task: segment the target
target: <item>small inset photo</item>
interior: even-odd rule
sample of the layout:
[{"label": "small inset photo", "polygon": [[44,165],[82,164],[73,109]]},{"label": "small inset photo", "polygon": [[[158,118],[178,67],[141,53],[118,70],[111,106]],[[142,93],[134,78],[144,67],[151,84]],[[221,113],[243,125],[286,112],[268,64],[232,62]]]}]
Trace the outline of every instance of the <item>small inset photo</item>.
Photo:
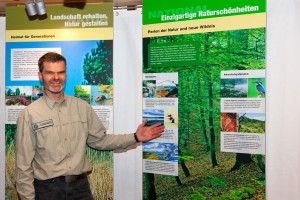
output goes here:
[{"label": "small inset photo", "polygon": [[92,86],[91,89],[91,105],[94,106],[104,105],[105,106],[112,106],[113,104],[113,86],[111,85],[102,85],[100,86]]},{"label": "small inset photo", "polygon": [[231,79],[221,79],[221,88],[220,92],[221,98],[247,98],[248,88],[248,83],[247,78],[239,78],[233,79],[233,78]]},{"label": "small inset photo", "polygon": [[6,86],[5,89],[5,102],[6,106],[28,106],[31,102],[32,90],[32,86]]},{"label": "small inset photo", "polygon": [[238,128],[239,122],[238,124],[239,119],[238,118],[238,114],[236,113],[221,113],[221,131],[224,132],[238,132]]},{"label": "small inset photo", "polygon": [[265,78],[249,78],[248,81],[248,97],[251,98],[265,98]]},{"label": "small inset photo", "polygon": [[165,113],[164,116],[164,126],[167,128],[178,128],[178,112],[175,110],[165,110],[164,113]]},{"label": "small inset photo", "polygon": [[174,162],[178,162],[178,145],[174,143],[168,143],[150,142],[146,142],[144,143],[143,144],[143,159],[156,160],[167,161]]},{"label": "small inset photo", "polygon": [[265,133],[265,113],[239,113],[238,116],[239,124],[239,128],[238,132],[249,133]]},{"label": "small inset photo", "polygon": [[74,86],[74,96],[81,99],[85,101],[89,104],[90,104],[91,98],[91,86],[89,85],[78,85]]},{"label": "small inset photo", "polygon": [[143,112],[143,121],[147,119],[148,120],[147,125],[148,126],[150,126],[154,124],[159,123],[162,125],[164,125],[164,110],[154,109],[144,109]]},{"label": "small inset photo", "polygon": [[156,84],[156,97],[159,98],[178,98],[178,85],[177,81],[171,80],[158,80]]},{"label": "small inset photo", "polygon": [[156,95],[156,80],[144,80],[143,83],[143,97],[146,98],[154,98]]}]

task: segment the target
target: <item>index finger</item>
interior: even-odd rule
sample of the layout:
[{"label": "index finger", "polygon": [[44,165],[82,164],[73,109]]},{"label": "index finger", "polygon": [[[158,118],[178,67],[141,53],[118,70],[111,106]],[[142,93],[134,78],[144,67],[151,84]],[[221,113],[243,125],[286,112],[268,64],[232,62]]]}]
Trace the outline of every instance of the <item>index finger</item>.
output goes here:
[{"label": "index finger", "polygon": [[152,125],[149,127],[153,128],[157,127],[162,126],[162,123],[156,123]]},{"label": "index finger", "polygon": [[148,120],[146,119],[139,125],[142,127],[143,127],[147,124]]}]

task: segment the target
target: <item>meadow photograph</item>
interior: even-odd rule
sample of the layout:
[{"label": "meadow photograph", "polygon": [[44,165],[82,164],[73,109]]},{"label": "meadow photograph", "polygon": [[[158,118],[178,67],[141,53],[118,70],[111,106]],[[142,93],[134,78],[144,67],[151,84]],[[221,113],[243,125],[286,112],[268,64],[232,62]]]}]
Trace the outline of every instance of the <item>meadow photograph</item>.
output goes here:
[{"label": "meadow photograph", "polygon": [[6,86],[5,89],[5,98],[6,106],[28,106],[31,102],[32,91],[32,87],[30,86]]},{"label": "meadow photograph", "polygon": [[240,113],[238,114],[239,126],[239,132],[250,133],[265,133],[265,113]]}]

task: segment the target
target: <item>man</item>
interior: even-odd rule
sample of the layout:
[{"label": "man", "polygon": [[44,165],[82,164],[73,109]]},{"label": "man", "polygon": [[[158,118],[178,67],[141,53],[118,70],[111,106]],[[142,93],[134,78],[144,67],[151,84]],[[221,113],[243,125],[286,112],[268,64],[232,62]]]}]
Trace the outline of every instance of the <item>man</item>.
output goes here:
[{"label": "man", "polygon": [[29,199],[33,200],[46,199],[56,200],[63,199],[82,199],[86,200],[93,199],[86,174],[92,171],[92,166],[86,157],[86,144],[93,148],[100,150],[112,150],[125,148],[138,142],[144,142],[159,137],[164,130],[164,126],[157,124],[147,127],[145,121],[138,126],[136,133],[120,135],[107,135],[104,127],[90,105],[81,99],[66,95],[63,91],[66,79],[66,61],[64,57],[56,53],[50,52],[42,56],[38,61],[39,69],[38,77],[44,86],[44,96],[39,99],[28,106],[20,113],[17,124],[16,145],[16,185],[17,191],[21,199]]}]

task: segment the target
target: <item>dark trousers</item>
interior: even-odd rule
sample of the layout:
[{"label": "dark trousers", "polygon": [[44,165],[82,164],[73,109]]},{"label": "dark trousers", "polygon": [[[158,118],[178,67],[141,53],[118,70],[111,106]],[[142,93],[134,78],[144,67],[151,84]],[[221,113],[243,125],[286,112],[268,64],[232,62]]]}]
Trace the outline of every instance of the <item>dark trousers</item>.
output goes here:
[{"label": "dark trousers", "polygon": [[87,176],[85,176],[71,182],[65,181],[64,179],[58,178],[51,179],[47,180],[39,180],[35,179],[34,181],[35,193],[35,200],[93,200],[93,198]]}]

